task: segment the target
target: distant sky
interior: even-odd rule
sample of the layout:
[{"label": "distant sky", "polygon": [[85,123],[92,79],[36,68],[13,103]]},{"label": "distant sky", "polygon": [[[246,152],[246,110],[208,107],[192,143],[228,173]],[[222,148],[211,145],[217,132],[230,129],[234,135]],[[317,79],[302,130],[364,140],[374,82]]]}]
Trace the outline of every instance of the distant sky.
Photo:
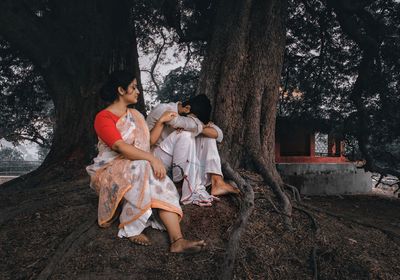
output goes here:
[{"label": "distant sky", "polygon": [[[178,49],[176,45],[170,47],[166,47],[164,52],[162,56],[164,57],[163,62],[158,62],[154,72],[159,85],[163,84],[162,82],[171,70],[184,66],[185,62],[185,51],[178,55]],[[139,48],[139,66],[141,70],[141,76],[142,82],[144,89],[144,97],[146,102],[150,101],[151,97],[148,93],[147,84],[152,83],[150,73],[142,70],[150,70],[153,63],[155,60],[156,56],[155,52],[154,54],[144,55],[142,51]]]},{"label": "distant sky", "polygon": [[26,141],[20,145],[14,147],[14,145],[4,139],[0,139],[0,148],[7,147],[16,149],[22,153],[24,160],[29,161],[33,161],[38,160],[38,145],[35,143],[30,142]]},{"label": "distant sky", "polygon": [[[185,62],[183,58],[184,54],[175,58],[173,54],[177,51],[173,48],[168,48],[170,49],[166,49],[166,58],[164,63],[159,63],[156,68],[156,73],[160,78],[164,79],[167,74],[172,70],[178,67],[183,66]],[[4,139],[0,139],[0,149],[3,147],[15,148],[23,154],[24,160],[29,161],[38,160],[38,144],[26,141],[20,145],[14,147],[14,145]],[[155,58],[155,55],[144,55],[141,51],[139,54],[139,60],[140,68],[149,70]],[[142,81],[145,87],[144,89],[145,93],[145,100],[149,100],[150,96],[146,95],[146,84],[151,81],[150,74],[146,72],[141,72]]]}]

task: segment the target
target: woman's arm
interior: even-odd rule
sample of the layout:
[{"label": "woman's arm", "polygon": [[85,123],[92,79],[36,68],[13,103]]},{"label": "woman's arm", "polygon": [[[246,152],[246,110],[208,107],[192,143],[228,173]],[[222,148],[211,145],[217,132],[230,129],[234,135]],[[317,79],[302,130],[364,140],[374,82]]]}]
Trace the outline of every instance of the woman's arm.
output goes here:
[{"label": "woman's arm", "polygon": [[150,132],[150,144],[151,146],[157,143],[157,142],[161,135],[162,131],[164,127],[164,123],[163,123],[159,120],[158,120],[153,127]]},{"label": "woman's arm", "polygon": [[117,140],[112,146],[112,150],[113,150],[119,153],[129,160],[145,160],[149,161],[153,169],[155,177],[158,179],[164,179],[166,175],[166,170],[161,160],[153,156],[153,154],[149,152],[144,151],[124,142],[123,140]]}]

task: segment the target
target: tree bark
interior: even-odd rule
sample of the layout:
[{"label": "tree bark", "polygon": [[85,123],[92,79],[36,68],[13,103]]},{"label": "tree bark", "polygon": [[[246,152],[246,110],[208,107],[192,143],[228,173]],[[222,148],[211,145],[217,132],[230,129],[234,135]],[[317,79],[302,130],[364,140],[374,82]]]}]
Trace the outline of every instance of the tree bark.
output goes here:
[{"label": "tree bark", "polygon": [[252,168],[261,173],[265,181],[274,191],[283,203],[284,212],[290,217],[291,213],[290,201],[282,190],[283,182],[275,167],[275,123],[281,71],[285,42],[286,1],[270,0],[266,1],[256,0],[237,1],[224,0],[219,2],[214,23],[214,31],[210,40],[206,57],[204,61],[200,77],[199,92],[208,95],[212,101],[213,107],[213,119],[221,128],[224,132],[224,142],[221,148],[221,155],[235,167],[243,166]]}]

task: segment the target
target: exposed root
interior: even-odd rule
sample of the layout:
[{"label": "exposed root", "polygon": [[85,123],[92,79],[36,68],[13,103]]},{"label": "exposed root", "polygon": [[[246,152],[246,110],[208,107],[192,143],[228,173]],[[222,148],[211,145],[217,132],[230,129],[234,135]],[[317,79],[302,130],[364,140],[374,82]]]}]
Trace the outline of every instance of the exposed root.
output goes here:
[{"label": "exposed root", "polygon": [[[275,212],[281,215],[287,216],[288,215],[279,210],[275,204],[269,196],[266,197],[266,198],[272,206],[273,207]],[[291,218],[290,215],[289,218]]]},{"label": "exposed root", "polygon": [[314,231],[316,232],[314,233],[318,233],[320,228],[319,227],[317,222],[313,214],[307,210],[303,208],[297,206],[293,206],[293,208],[304,213],[311,219]]},{"label": "exposed root", "polygon": [[[317,255],[317,246],[315,243],[312,249],[310,258],[311,260],[311,268],[313,271],[313,280],[318,280],[319,278],[318,268]],[[301,207],[295,206],[293,206],[293,208],[304,213],[311,219],[314,232],[315,235],[318,235],[320,231],[320,228],[313,214],[309,211]]]},{"label": "exposed root", "polygon": [[270,197],[268,195],[267,199],[277,213],[281,214],[285,214],[281,212],[276,206]]},{"label": "exposed root", "polygon": [[355,219],[344,215],[338,214],[319,208],[304,204],[301,204],[301,206],[305,207],[313,211],[320,212],[333,217],[346,220],[363,226],[368,227],[379,230],[386,234],[387,235],[392,238],[400,239],[400,235],[397,233],[389,229],[380,227],[372,224]]},{"label": "exposed root", "polygon": [[290,200],[283,190],[281,184],[273,177],[271,173],[268,169],[267,165],[264,160],[260,155],[253,155],[253,161],[258,171],[261,175],[266,185],[270,186],[275,195],[277,196],[280,201],[282,205],[282,211],[285,215],[284,216],[284,221],[286,226],[288,230],[293,230],[292,221],[292,205]]},{"label": "exposed root", "polygon": [[299,191],[296,187],[286,183],[285,182],[284,186],[292,191],[293,196],[296,202],[301,202],[301,197]]},{"label": "exposed root", "polygon": [[222,160],[222,167],[224,175],[228,179],[232,179],[236,183],[242,194],[242,198],[240,202],[240,211],[239,215],[232,228],[231,234],[227,245],[227,249],[225,255],[224,262],[221,268],[221,274],[220,279],[233,279],[233,270],[237,253],[239,248],[239,244],[241,236],[247,224],[249,218],[254,208],[254,193],[251,185],[246,182],[236,171],[232,169],[230,165],[226,161]]},{"label": "exposed root", "polygon": [[318,247],[314,246],[311,253],[311,264],[313,272],[313,280],[318,280],[319,278],[318,266],[317,257],[318,259],[317,252],[317,248]]},{"label": "exposed root", "polygon": [[[17,216],[22,213],[32,213],[43,207],[48,207],[51,200],[54,204],[58,201],[49,199],[49,198],[58,197],[61,195],[64,195],[71,192],[77,193],[84,190],[88,190],[88,186],[84,186],[82,187],[73,188],[71,187],[63,191],[58,190],[50,191],[42,195],[36,195],[33,199],[25,201],[18,203],[18,205],[9,207],[1,210],[0,215],[0,225],[10,220],[15,218]],[[46,203],[43,202],[46,201]]]},{"label": "exposed root", "polygon": [[25,192],[28,190],[32,190],[36,189],[39,185],[47,185],[51,184],[55,182],[72,181],[83,176],[83,172],[84,168],[73,168],[63,167],[62,165],[55,163],[55,164],[44,166],[40,166],[35,170],[31,172],[24,175],[18,177],[12,180],[2,184],[2,194],[9,193],[14,194],[19,191]]},{"label": "exposed root", "polygon": [[49,278],[56,269],[68,259],[74,252],[78,248],[86,241],[93,236],[96,232],[98,227],[95,217],[92,218],[83,223],[74,231],[69,235],[64,240],[57,249],[54,254],[48,262],[46,266],[37,277],[38,280],[44,280]]}]

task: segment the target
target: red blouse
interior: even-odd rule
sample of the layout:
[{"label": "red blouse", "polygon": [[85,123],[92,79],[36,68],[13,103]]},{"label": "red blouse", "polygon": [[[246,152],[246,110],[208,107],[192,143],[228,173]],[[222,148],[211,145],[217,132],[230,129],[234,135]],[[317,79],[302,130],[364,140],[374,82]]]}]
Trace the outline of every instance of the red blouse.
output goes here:
[{"label": "red blouse", "polygon": [[122,140],[122,137],[119,131],[116,127],[116,124],[120,117],[117,116],[111,112],[105,109],[104,109],[97,114],[95,119],[94,126],[97,136],[105,143],[111,148],[114,143],[118,140]]}]

